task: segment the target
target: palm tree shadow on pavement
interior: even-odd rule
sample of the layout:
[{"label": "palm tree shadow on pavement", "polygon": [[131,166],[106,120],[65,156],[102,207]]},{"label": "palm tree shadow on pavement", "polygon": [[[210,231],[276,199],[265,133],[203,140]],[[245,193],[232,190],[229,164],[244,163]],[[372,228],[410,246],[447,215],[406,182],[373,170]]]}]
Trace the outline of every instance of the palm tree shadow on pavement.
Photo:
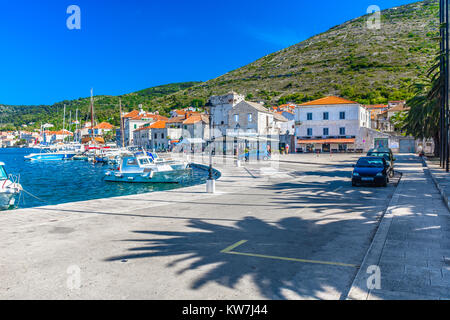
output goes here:
[{"label": "palm tree shadow on pavement", "polygon": [[[174,260],[167,264],[166,268],[177,268],[179,264],[189,262],[187,267],[179,268],[176,272],[177,276],[183,276],[187,271],[210,265],[209,271],[190,282],[191,289],[199,290],[211,281],[229,288],[236,288],[239,282],[246,276],[250,276],[259,293],[249,298],[262,297],[270,299],[311,298],[321,299],[325,298],[339,299],[345,296],[364,254],[364,248],[347,234],[363,226],[367,221],[363,219],[357,219],[324,223],[318,220],[306,220],[296,217],[282,219],[275,223],[269,223],[253,217],[247,217],[231,226],[218,225],[195,219],[189,220],[187,227],[198,231],[181,232],[169,231],[132,231],[137,238],[124,240],[134,245],[124,254],[106,259],[107,262],[135,259],[143,259],[151,262],[152,258],[173,256]],[[242,240],[248,240],[228,254],[222,250]],[[300,261],[281,260],[277,258],[292,258]],[[345,266],[340,264],[350,264]]]}]

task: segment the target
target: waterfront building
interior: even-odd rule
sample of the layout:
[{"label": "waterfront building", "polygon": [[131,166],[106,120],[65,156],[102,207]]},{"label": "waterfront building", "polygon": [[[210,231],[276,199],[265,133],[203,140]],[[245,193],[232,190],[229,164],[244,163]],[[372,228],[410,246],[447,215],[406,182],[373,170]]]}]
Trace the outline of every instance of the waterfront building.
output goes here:
[{"label": "waterfront building", "polygon": [[133,140],[134,146],[145,149],[150,150],[152,149],[151,132],[150,124],[147,124],[133,131]]},{"label": "waterfront building", "polygon": [[365,137],[370,126],[370,112],[359,103],[351,101],[338,97],[330,96],[299,105],[296,109],[295,122],[296,120],[296,148],[297,152],[330,152],[363,150],[367,149]]},{"label": "waterfront building", "polygon": [[166,121],[161,120],[151,124],[149,127],[150,128],[151,138],[152,150],[157,151],[167,151],[169,147],[168,132],[167,133]]},{"label": "waterfront building", "polygon": [[210,97],[209,101],[211,105],[212,125],[214,131],[220,131],[222,135],[226,135],[227,131],[230,127],[229,122],[229,112],[237,105],[241,102],[245,100],[244,96],[240,95],[235,92],[231,92],[224,95]]},{"label": "waterfront building", "polygon": [[[167,117],[163,117],[156,113],[151,113],[143,111],[142,106],[139,111],[135,110],[123,115],[122,123],[124,135],[123,139],[126,146],[131,146],[136,144],[133,141],[133,132],[139,128],[140,128],[146,124],[150,124],[154,122],[162,120],[167,121],[168,119]],[[122,146],[122,138],[120,134],[120,141],[117,142]]]},{"label": "waterfront building", "polygon": [[180,139],[183,146],[185,148],[192,151],[199,152],[203,151],[207,141],[209,140],[209,119],[207,115],[203,114],[195,114],[191,116],[182,122],[182,131]]},{"label": "waterfront building", "polygon": [[364,107],[370,112],[371,126],[370,126],[372,129],[379,130],[378,117],[380,114],[388,109],[388,105],[379,104],[377,105],[365,105]]}]

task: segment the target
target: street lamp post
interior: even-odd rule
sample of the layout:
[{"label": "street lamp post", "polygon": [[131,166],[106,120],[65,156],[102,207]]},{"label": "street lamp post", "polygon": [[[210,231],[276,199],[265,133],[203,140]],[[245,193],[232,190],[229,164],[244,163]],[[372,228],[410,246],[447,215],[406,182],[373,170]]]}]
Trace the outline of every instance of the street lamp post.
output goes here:
[{"label": "street lamp post", "polygon": [[207,188],[206,192],[211,194],[215,193],[215,180],[213,174],[212,153],[212,104],[209,100],[205,107],[208,108],[209,119],[209,142],[210,140],[209,149],[209,174],[207,182]]},{"label": "street lamp post", "polygon": [[241,166],[241,163],[239,157],[239,147],[240,129],[240,125],[241,124],[237,123],[235,128],[236,134],[237,132],[236,139],[237,143],[236,144],[236,156],[237,154],[236,166],[239,167]]}]

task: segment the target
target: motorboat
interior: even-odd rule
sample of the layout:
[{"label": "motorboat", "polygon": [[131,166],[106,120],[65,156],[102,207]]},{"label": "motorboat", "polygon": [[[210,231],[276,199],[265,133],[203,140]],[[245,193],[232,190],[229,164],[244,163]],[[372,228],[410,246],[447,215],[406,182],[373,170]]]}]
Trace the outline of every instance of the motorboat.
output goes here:
[{"label": "motorboat", "polygon": [[154,164],[160,164],[169,165],[175,170],[182,170],[187,167],[187,163],[169,158],[164,158],[160,157],[157,153],[153,152],[141,152],[136,154],[136,155],[140,155],[145,154],[150,158]]},{"label": "motorboat", "polygon": [[37,161],[59,161],[72,159],[77,153],[78,152],[68,151],[62,151],[58,152],[49,152],[33,153],[24,157],[26,159],[24,160]]},{"label": "motorboat", "polygon": [[108,170],[105,174],[105,181],[114,182],[145,183],[179,183],[191,176],[192,170],[187,163],[182,166],[173,167],[169,164],[159,163],[155,163],[152,158],[145,154],[137,156],[126,156],[121,158],[119,168],[115,170]]},{"label": "motorboat", "polygon": [[19,195],[22,190],[21,186],[18,178],[11,175],[8,175],[5,169],[5,164],[2,162],[0,162],[0,210],[6,210],[14,206],[18,195]]}]

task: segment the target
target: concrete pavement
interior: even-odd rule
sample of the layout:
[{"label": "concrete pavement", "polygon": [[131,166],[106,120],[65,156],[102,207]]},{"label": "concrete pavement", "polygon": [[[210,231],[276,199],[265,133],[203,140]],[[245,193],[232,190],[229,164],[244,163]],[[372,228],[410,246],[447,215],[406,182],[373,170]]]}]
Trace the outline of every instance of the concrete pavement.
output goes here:
[{"label": "concrete pavement", "polygon": [[350,182],[351,165],[359,155],[321,156],[300,155],[297,163],[281,163],[278,169],[270,163],[239,168],[217,164],[223,175],[217,183],[218,194],[208,195],[202,186],[157,193],[91,201],[15,211],[0,215],[0,298],[9,299],[339,299],[345,298],[360,264],[369,247],[379,221],[395,189],[393,183],[387,188],[352,188]]},{"label": "concrete pavement", "polygon": [[[434,183],[428,170],[417,156],[412,155],[402,159],[397,168],[403,172],[403,177],[383,219],[370,249],[349,293],[349,299],[388,299],[393,300],[402,299],[450,299],[450,214],[444,203],[442,198]],[[380,287],[369,289],[366,283],[373,274],[366,272],[371,265],[379,266],[381,278]]]},{"label": "concrete pavement", "polygon": [[[438,194],[428,187],[417,158],[399,155],[399,167],[405,174],[396,195],[396,179],[387,188],[351,187],[350,179],[351,166],[360,155],[290,155],[278,164],[248,165],[242,168],[216,163],[222,175],[216,186],[218,193],[211,196],[205,193],[205,185],[170,191],[15,211],[0,215],[0,298],[5,299],[346,299],[349,293],[354,298],[385,298],[413,296],[417,290],[401,287],[396,281],[401,270],[403,284],[419,273],[417,280],[424,287],[422,271],[429,276],[427,285],[434,288],[439,275],[445,280],[444,265],[434,265],[439,259],[432,259],[431,247],[445,250],[444,229],[438,236],[440,240],[431,244],[437,223],[443,223],[447,217],[440,209]],[[379,257],[382,279],[382,290],[355,296],[355,288],[363,292],[367,284],[358,284],[374,246],[381,243],[382,253]],[[379,239],[383,224],[389,226],[385,241]],[[427,297],[445,297],[445,291],[432,291]],[[393,205],[386,217],[382,218],[389,204]],[[416,189],[424,193],[423,199],[419,199]]]}]

